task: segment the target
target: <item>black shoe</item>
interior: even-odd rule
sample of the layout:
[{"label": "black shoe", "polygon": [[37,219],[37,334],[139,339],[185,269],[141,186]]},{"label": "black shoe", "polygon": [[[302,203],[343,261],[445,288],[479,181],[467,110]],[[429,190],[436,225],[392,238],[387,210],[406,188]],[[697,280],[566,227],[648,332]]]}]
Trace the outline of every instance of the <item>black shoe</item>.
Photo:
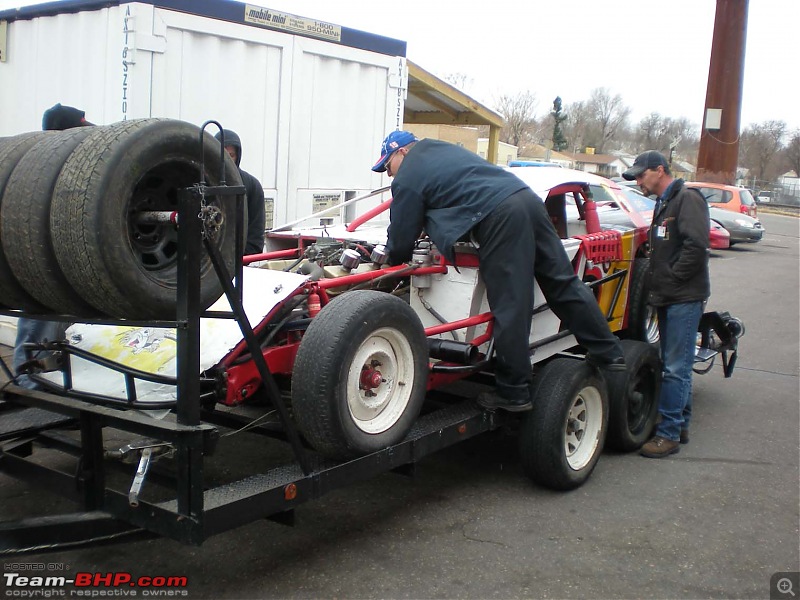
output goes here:
[{"label": "black shoe", "polygon": [[620,357],[610,360],[610,361],[596,357],[588,353],[585,358],[586,362],[592,367],[596,369],[600,369],[611,372],[624,372],[626,369],[626,363],[624,357]]},{"label": "black shoe", "polygon": [[680,438],[679,440],[680,444],[688,444],[689,442],[689,430],[687,429],[683,429],[683,427],[680,431]]},{"label": "black shoe", "polygon": [[520,399],[514,400],[504,398],[494,392],[485,392],[480,394],[477,399],[478,404],[482,407],[490,410],[494,410],[500,408],[512,412],[520,412],[532,410],[532,403],[530,399]]}]

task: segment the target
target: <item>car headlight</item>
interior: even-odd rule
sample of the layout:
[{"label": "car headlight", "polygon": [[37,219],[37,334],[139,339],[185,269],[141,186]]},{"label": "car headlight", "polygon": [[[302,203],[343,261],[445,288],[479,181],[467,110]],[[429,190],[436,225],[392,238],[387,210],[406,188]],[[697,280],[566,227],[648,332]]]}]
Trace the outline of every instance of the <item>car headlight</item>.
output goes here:
[{"label": "car headlight", "polygon": [[746,228],[753,228],[754,226],[753,222],[747,221],[743,219],[735,219],[735,222],[739,225]]}]

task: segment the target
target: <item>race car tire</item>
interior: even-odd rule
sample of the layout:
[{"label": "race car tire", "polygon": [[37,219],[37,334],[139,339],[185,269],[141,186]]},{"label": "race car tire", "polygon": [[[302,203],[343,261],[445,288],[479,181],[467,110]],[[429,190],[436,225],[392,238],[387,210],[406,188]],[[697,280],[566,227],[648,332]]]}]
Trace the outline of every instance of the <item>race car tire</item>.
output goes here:
[{"label": "race car tire", "polygon": [[656,309],[648,303],[649,287],[647,280],[647,272],[649,268],[650,258],[641,257],[634,259],[630,281],[629,308],[628,325],[624,337],[645,342],[654,345],[658,345],[660,339]]},{"label": "race car tire", "polygon": [[605,376],[609,397],[609,423],[607,441],[608,446],[613,449],[626,452],[638,449],[652,434],[658,412],[659,393],[662,375],[662,368],[658,350],[654,345],[634,340],[621,340],[627,368],[625,372],[606,372]]},{"label": "race car tire", "polygon": [[551,489],[560,490],[573,489],[583,484],[592,473],[602,452],[607,431],[608,415],[608,398],[605,381],[597,372],[582,361],[566,358],[559,358],[548,363],[534,376],[533,409],[525,414],[519,431],[519,450],[524,471],[535,483]]},{"label": "race car tire", "polygon": [[409,305],[398,298],[382,292],[362,290],[347,292],[331,301],[311,322],[302,340],[295,360],[292,378],[292,408],[299,430],[314,449],[327,457],[342,460],[380,450],[398,442],[405,437],[418,415],[426,393],[428,365],[427,339],[419,318]]},{"label": "race car tire", "polygon": [[[18,163],[33,146],[40,140],[52,134],[51,132],[29,132],[0,140],[0,212],[2,208],[3,200],[8,181]],[[16,309],[23,309],[39,313],[46,312],[45,308],[28,293],[17,280],[7,260],[3,247],[2,233],[0,231],[0,306]]]},{"label": "race car tire", "polygon": [[[55,187],[50,215],[50,228],[59,264],[73,288],[90,304],[103,313],[112,317],[147,320],[176,318],[177,297],[178,229],[170,223],[143,224],[137,218],[142,211],[177,211],[179,190],[200,183],[201,154],[205,156],[206,182],[213,187],[221,181],[220,144],[209,134],[204,134],[201,148],[199,128],[193,124],[169,119],[143,119],[122,122],[103,128],[78,147],[65,162]],[[231,273],[235,262],[235,203],[229,198],[205,197],[205,203],[218,216],[219,226],[211,236]],[[222,287],[204,248],[201,257],[199,303],[204,310],[221,295]],[[242,185],[239,172],[232,160],[225,154],[227,185]]]},{"label": "race car tire", "polygon": [[20,285],[41,304],[58,313],[86,316],[95,316],[98,312],[84,301],[69,283],[60,268],[53,248],[50,230],[50,210],[52,193],[63,164],[73,151],[95,128],[82,127],[46,136],[35,144],[18,163],[7,183],[0,212],[0,235],[7,261]]}]

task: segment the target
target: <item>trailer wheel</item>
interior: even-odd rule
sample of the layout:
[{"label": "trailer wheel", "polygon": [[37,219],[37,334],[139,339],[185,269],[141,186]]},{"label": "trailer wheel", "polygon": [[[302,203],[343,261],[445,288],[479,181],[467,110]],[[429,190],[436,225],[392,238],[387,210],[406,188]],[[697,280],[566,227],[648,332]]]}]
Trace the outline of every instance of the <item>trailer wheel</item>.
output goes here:
[{"label": "trailer wheel", "polygon": [[627,367],[626,372],[608,372],[605,376],[609,394],[609,427],[607,443],[611,448],[622,451],[631,451],[637,449],[650,437],[657,417],[660,385],[662,369],[658,351],[653,345],[633,340],[621,340]]},{"label": "trailer wheel", "polygon": [[524,416],[519,435],[519,447],[524,470],[533,481],[548,488],[559,490],[569,490],[582,485],[592,473],[603,449],[608,419],[608,401],[605,383],[601,376],[583,362],[561,357],[550,362],[534,377],[533,410]]},{"label": "trailer wheel", "polygon": [[343,294],[332,301],[313,319],[302,340],[295,361],[292,378],[292,407],[299,429],[312,446],[325,456],[336,459],[345,459],[383,449],[404,439],[420,410],[427,386],[427,340],[420,320],[408,304],[389,294],[373,291],[354,291]]},{"label": "trailer wheel", "polygon": [[[0,140],[0,209],[1,211],[6,187],[14,169],[27,152],[40,140],[52,134],[51,132],[30,132]],[[44,307],[39,303],[20,285],[8,263],[3,247],[5,244],[0,231],[0,304],[15,309],[25,309],[35,312],[45,312]]]},{"label": "trailer wheel", "polygon": [[97,311],[84,301],[69,283],[58,265],[50,233],[50,211],[52,192],[63,164],[80,142],[93,132],[94,128],[84,127],[56,133],[39,140],[18,163],[7,183],[0,212],[0,232],[6,257],[14,275],[25,290],[40,303],[57,312],[86,316],[95,316]]},{"label": "trailer wheel", "polygon": [[[179,190],[200,182],[201,151],[205,155],[206,181],[212,187],[220,182],[220,145],[210,134],[204,135],[201,150],[199,128],[189,123],[166,119],[144,119],[122,122],[101,129],[80,145],[66,161],[56,184],[52,201],[50,226],[59,264],[72,286],[90,304],[107,315],[142,320],[175,318],[177,288],[178,230],[170,223],[143,223],[139,217],[145,211],[177,211]],[[218,220],[219,227],[211,236],[231,272],[235,261],[234,223],[235,207],[233,200],[207,197],[205,203]],[[205,309],[221,295],[222,289],[208,257],[204,251],[201,260],[200,305]],[[231,159],[225,156],[227,178],[229,185],[241,185],[240,173]]]},{"label": "trailer wheel", "polygon": [[656,308],[648,304],[649,288],[647,280],[647,272],[649,268],[650,259],[643,257],[634,259],[630,281],[628,325],[625,334],[626,338],[642,341],[657,346],[660,340]]}]

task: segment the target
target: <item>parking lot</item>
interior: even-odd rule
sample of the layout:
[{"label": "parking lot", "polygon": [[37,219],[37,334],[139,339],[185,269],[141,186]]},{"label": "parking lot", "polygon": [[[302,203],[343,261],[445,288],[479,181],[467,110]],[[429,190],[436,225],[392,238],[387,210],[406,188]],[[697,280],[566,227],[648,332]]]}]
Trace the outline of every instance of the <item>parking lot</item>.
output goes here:
[{"label": "parking lot", "polygon": [[[797,400],[800,353],[798,342],[800,232],[797,217],[761,214],[766,233],[762,242],[715,252],[711,260],[712,292],[709,309],[730,311],[746,323],[734,378],[724,380],[720,364],[707,374],[695,377],[692,440],[678,455],[662,460],[605,452],[588,484],[570,493],[556,493],[533,486],[523,474],[516,455],[515,440],[498,431],[455,446],[421,462],[413,479],[392,473],[340,490],[298,509],[294,528],[263,520],[209,539],[202,547],[189,547],[164,539],[49,552],[3,559],[6,574],[14,563],[52,563],[51,574],[128,572],[136,576],[186,576],[191,598],[768,598],[773,573],[800,570],[798,543],[800,512],[800,405]],[[0,514],[2,519],[69,509],[61,500],[0,475]]]}]

